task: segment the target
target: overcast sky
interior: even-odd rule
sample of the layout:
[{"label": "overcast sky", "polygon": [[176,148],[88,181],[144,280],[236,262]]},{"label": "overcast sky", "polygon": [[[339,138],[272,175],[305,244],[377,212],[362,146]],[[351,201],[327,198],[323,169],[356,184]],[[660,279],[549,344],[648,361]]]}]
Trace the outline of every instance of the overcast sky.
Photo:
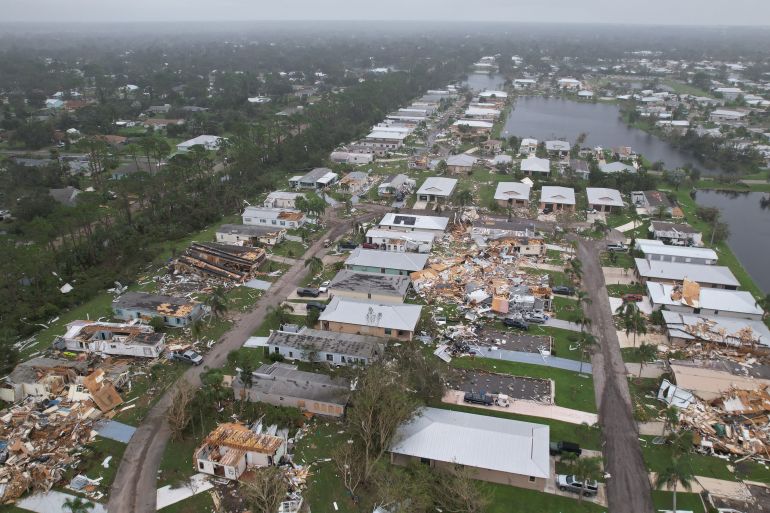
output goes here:
[{"label": "overcast sky", "polygon": [[489,21],[648,24],[699,25],[770,25],[770,0],[732,0],[728,2],[713,0],[484,0],[389,0],[382,2],[362,0],[130,0],[125,2],[111,0],[0,0],[1,21],[51,22],[104,21],[124,22],[139,21],[322,20],[396,20]]}]

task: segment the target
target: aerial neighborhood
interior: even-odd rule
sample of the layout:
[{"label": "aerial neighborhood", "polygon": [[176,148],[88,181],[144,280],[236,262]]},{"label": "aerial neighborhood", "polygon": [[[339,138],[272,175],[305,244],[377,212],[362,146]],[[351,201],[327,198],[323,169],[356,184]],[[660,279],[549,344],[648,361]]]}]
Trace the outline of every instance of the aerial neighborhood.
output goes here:
[{"label": "aerial neighborhood", "polygon": [[[24,66],[20,48],[0,52],[0,161],[3,270],[0,368],[0,501],[12,511],[343,513],[491,512],[766,512],[770,479],[770,275],[765,256],[770,250],[770,64],[765,47],[662,48],[653,37],[613,44],[553,34],[555,40],[473,32],[442,36],[434,49],[404,26],[403,40],[282,33],[277,29],[188,46],[164,34],[157,48],[138,42],[96,50],[61,48],[47,39]],[[7,68],[30,76],[14,81],[3,78]]]}]

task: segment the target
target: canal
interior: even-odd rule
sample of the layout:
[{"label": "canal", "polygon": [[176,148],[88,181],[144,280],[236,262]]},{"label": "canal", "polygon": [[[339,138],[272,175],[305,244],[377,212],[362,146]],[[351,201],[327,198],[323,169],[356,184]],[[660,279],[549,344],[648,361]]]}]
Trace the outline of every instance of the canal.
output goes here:
[{"label": "canal", "polygon": [[770,254],[770,194],[758,192],[742,192],[702,190],[697,192],[695,199],[698,205],[718,208],[722,213],[721,218],[729,227],[728,245],[755,282],[764,293],[770,293],[770,266],[767,259]]},{"label": "canal", "polygon": [[675,169],[688,164],[694,168],[700,169],[703,174],[722,174],[719,169],[707,169],[691,155],[676,148],[665,141],[634,127],[630,127],[621,119],[619,106],[612,103],[579,102],[560,98],[551,98],[539,96],[525,96],[517,98],[511,109],[502,132],[503,136],[531,137],[539,140],[564,139],[573,144],[581,134],[586,134],[584,146],[599,146],[606,148],[628,146],[652,162],[662,161],[667,169]]}]

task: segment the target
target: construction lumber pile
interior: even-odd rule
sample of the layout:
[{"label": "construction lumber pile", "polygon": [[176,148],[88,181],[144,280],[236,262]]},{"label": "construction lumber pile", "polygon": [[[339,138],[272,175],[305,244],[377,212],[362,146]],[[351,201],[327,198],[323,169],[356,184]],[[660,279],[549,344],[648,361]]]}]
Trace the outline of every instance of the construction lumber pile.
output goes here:
[{"label": "construction lumber pile", "polygon": [[78,450],[93,439],[92,426],[94,421],[100,414],[91,401],[73,402],[56,400],[40,402],[29,400],[6,411],[0,418],[0,469],[1,503],[12,503],[30,491],[47,491],[63,479],[66,469],[78,465]]},{"label": "construction lumber pile", "polygon": [[253,247],[238,246],[214,243],[201,243],[193,242],[173,264],[175,269],[180,272],[215,276],[217,278],[240,283],[251,278],[266,257],[265,249]]}]

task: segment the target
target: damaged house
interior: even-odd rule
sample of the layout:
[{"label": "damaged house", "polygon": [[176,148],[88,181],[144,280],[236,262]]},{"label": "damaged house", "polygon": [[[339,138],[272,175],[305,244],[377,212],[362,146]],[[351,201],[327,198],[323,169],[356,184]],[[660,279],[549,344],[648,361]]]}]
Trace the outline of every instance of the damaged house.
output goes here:
[{"label": "damaged house", "polygon": [[230,245],[237,245],[256,246],[260,245],[273,246],[280,243],[285,239],[286,229],[272,226],[225,224],[218,228],[216,235],[217,242]]},{"label": "damaged house", "polygon": [[136,319],[147,321],[155,317],[162,318],[166,325],[173,327],[186,327],[202,316],[204,312],[202,305],[198,302],[184,298],[151,294],[140,292],[127,292],[113,301],[112,306],[115,317],[126,321]]},{"label": "damaged house", "polygon": [[193,456],[195,467],[199,472],[231,480],[237,480],[243,473],[252,468],[263,467],[277,464],[286,451],[286,441],[282,438],[266,434],[259,434],[240,424],[232,423],[225,423],[220,425],[205,438],[201,446],[196,449]]},{"label": "damaged house", "polygon": [[709,288],[701,288],[698,283],[685,279],[682,286],[675,286],[652,282],[647,282],[646,286],[653,309],[657,310],[664,306],[666,310],[676,312],[700,315],[727,317],[761,321],[765,312],[757,303],[752,294],[746,291],[740,291]]},{"label": "damaged house", "polygon": [[378,273],[360,272],[343,269],[330,282],[328,289],[330,296],[358,300],[369,300],[384,303],[403,303],[412,282],[408,276]]},{"label": "damaged house", "polygon": [[184,273],[192,273],[240,283],[250,279],[266,259],[266,253],[264,249],[247,246],[239,246],[215,243],[200,243],[194,242],[174,261],[174,268],[178,271]]},{"label": "damaged house", "polygon": [[345,268],[354,271],[408,276],[410,273],[421,270],[425,267],[429,256],[425,254],[394,252],[362,249],[361,247],[357,247],[350,255],[345,262]]},{"label": "damaged house", "polygon": [[273,331],[266,341],[265,346],[270,353],[282,355],[285,359],[309,362],[325,362],[331,365],[367,365],[380,357],[384,352],[385,346],[381,338],[377,337],[345,333],[333,333],[326,331],[307,328],[303,328],[298,332]]},{"label": "damaged house", "polygon": [[367,244],[374,245],[380,250],[398,252],[406,252],[429,253],[432,249],[435,236],[433,233],[422,231],[399,231],[383,229],[371,229],[366,232],[366,240]]},{"label": "damaged house", "polygon": [[342,417],[351,393],[350,382],[342,378],[333,378],[325,374],[299,371],[296,366],[282,363],[264,364],[251,374],[251,383],[244,383],[241,377],[236,377],[231,383],[236,399],[245,399],[252,402],[261,402],[283,407],[294,407],[304,412],[331,417]]},{"label": "damaged house", "polygon": [[770,331],[763,321],[757,320],[738,319],[730,317],[698,315],[672,311],[662,310],[663,317],[667,334],[671,343],[685,347],[695,344],[714,344],[722,346],[755,348],[760,347],[770,347]]},{"label": "damaged house", "polygon": [[115,323],[81,320],[77,320],[67,324],[67,330],[64,335],[56,337],[53,344],[56,349],[67,351],[95,353],[112,356],[128,356],[154,358],[160,356],[165,348],[165,335],[161,333],[155,333],[152,327],[137,323]]},{"label": "damaged house", "polygon": [[299,210],[279,208],[272,208],[247,206],[242,215],[243,224],[248,225],[269,226],[288,229],[299,228],[303,226],[307,220],[305,214]]}]

